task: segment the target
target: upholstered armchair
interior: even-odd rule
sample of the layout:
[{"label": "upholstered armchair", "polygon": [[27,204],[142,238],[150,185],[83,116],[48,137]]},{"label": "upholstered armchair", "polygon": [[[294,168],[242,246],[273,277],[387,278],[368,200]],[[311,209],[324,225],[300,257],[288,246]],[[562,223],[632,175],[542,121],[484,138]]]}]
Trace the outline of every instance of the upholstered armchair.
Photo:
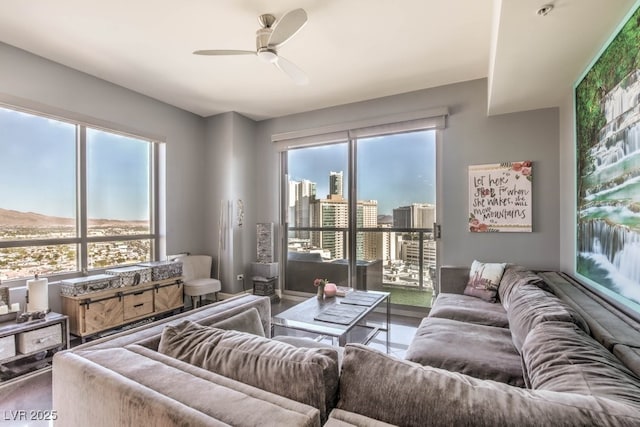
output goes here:
[{"label": "upholstered armchair", "polygon": [[[172,258],[181,261],[183,265],[184,294],[191,297],[192,307],[195,308],[202,304],[202,295],[214,294],[214,298],[217,302],[217,294],[221,289],[221,284],[220,280],[211,277],[212,257],[207,255],[178,255]],[[196,296],[198,303],[196,306]]]}]

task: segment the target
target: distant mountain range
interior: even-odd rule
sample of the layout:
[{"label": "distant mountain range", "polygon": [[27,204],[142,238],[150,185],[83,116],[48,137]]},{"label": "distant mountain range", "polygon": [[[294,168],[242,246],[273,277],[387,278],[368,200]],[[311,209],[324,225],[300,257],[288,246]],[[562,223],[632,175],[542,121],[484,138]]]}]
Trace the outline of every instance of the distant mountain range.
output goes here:
[{"label": "distant mountain range", "polygon": [[393,217],[392,215],[388,215],[380,214],[382,215],[378,215],[377,220],[378,224],[393,224]]},{"label": "distant mountain range", "polygon": [[[9,226],[18,227],[29,227],[40,228],[56,226],[74,226],[76,221],[74,218],[68,218],[51,216],[30,212],[22,212],[14,210],[9,210],[0,208],[0,227],[5,227]],[[129,221],[102,219],[89,219],[88,224],[91,227],[100,226],[122,226],[126,224],[144,224],[148,221]]]}]

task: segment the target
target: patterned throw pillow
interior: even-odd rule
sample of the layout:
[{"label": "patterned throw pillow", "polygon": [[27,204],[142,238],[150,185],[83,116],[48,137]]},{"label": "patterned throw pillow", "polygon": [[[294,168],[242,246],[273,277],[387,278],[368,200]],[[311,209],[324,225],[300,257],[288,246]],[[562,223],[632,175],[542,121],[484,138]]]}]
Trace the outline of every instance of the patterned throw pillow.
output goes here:
[{"label": "patterned throw pillow", "polygon": [[498,289],[500,281],[506,267],[506,263],[484,263],[474,260],[471,267],[469,280],[464,292],[465,295],[477,297],[489,302],[495,303],[497,300]]}]

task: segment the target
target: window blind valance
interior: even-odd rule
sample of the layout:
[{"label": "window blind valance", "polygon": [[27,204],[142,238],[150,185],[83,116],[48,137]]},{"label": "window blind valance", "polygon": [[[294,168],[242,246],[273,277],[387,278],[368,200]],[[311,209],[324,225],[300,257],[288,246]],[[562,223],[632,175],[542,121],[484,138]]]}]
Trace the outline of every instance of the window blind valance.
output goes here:
[{"label": "window blind valance", "polygon": [[350,138],[360,138],[431,129],[446,129],[446,119],[448,115],[448,109],[444,107],[372,118],[353,122],[341,123],[324,127],[277,134],[272,135],[272,142],[276,143],[278,151],[284,151],[295,148],[346,141]]}]

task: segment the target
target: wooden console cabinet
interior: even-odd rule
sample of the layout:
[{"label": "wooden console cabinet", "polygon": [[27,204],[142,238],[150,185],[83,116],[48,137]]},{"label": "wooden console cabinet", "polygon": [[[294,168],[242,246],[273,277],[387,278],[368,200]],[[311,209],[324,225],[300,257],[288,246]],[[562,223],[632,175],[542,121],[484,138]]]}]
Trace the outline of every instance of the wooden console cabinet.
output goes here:
[{"label": "wooden console cabinet", "polygon": [[135,286],[116,288],[98,292],[76,296],[62,295],[62,312],[69,316],[70,330],[72,334],[83,338],[100,332],[167,312],[180,309],[184,306],[183,293],[183,281],[177,278],[145,283]]},{"label": "wooden console cabinet", "polygon": [[51,362],[54,353],[60,350],[69,348],[69,330],[68,317],[61,314],[51,312],[43,319],[34,320],[23,323],[16,323],[15,319],[10,321],[0,322],[0,386],[4,386],[23,376],[51,368]]}]

